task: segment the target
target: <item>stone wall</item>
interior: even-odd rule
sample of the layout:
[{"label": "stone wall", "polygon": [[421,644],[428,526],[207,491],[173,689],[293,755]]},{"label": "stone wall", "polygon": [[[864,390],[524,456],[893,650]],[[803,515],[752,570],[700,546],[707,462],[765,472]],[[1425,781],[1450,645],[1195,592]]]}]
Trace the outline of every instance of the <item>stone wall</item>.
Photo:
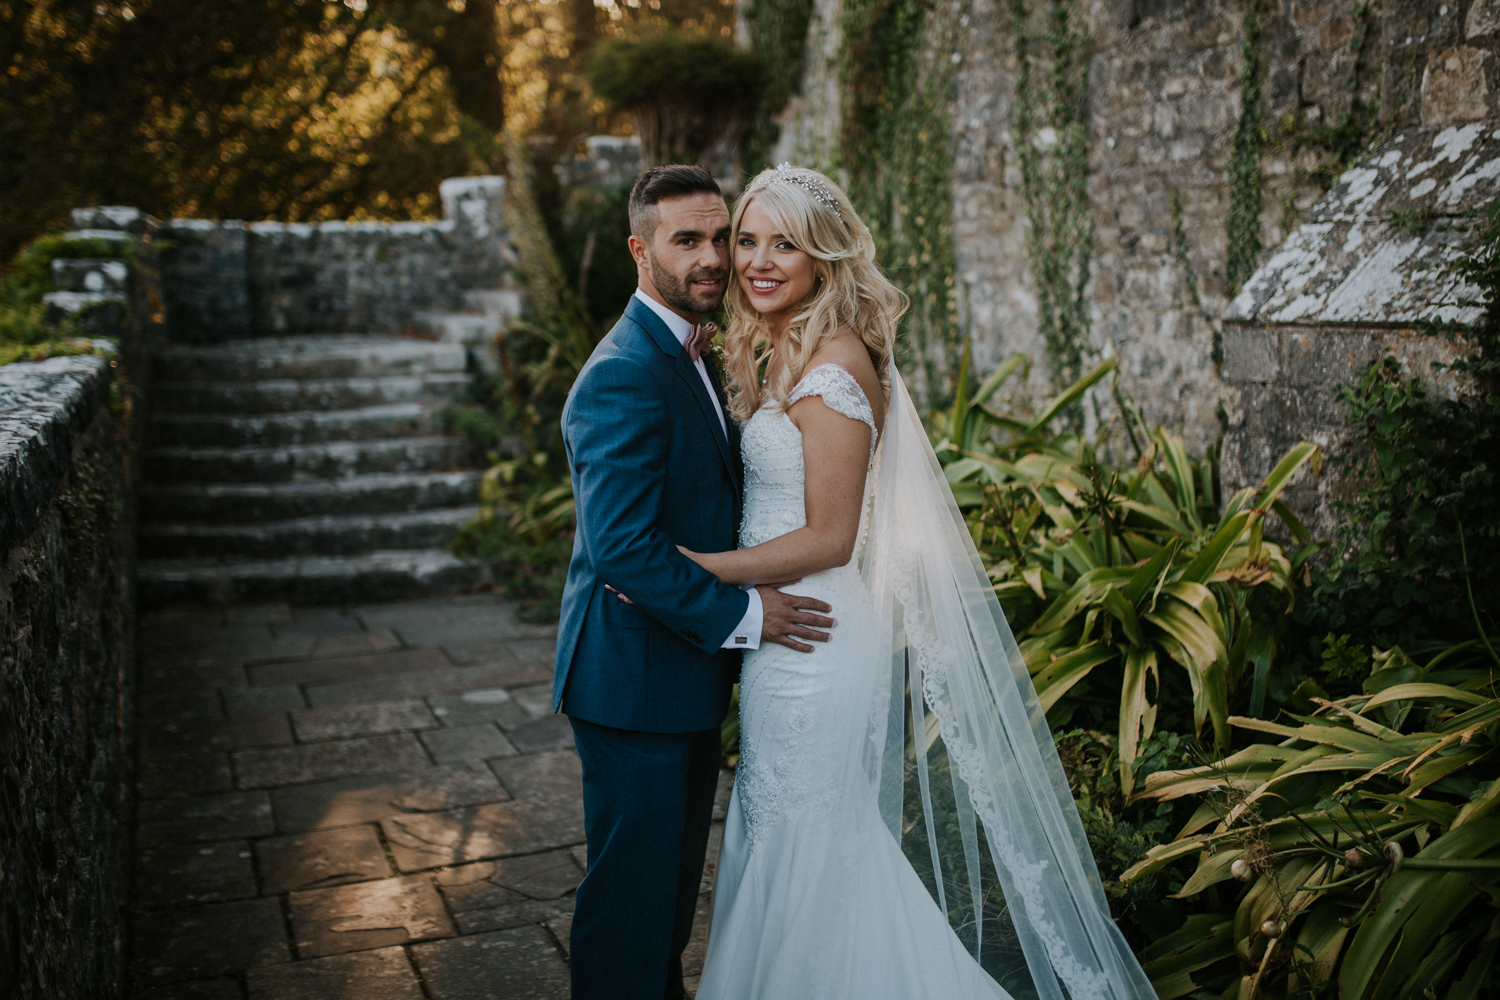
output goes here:
[{"label": "stone wall", "polygon": [[[1426,318],[1471,325],[1482,319],[1482,291],[1462,284],[1446,267],[1464,236],[1463,215],[1500,196],[1500,118],[1481,123],[1402,130],[1356,166],[1307,215],[1306,220],[1249,280],[1223,317],[1224,434],[1221,473],[1226,493],[1259,483],[1285,452],[1300,440],[1311,440],[1331,455],[1348,457],[1358,445],[1336,395],[1338,387],[1358,384],[1371,365],[1385,357],[1397,358],[1406,374],[1440,397],[1460,398],[1477,389],[1469,378],[1436,367],[1466,352],[1455,341],[1426,332]],[[1331,538],[1337,522],[1337,501],[1353,499],[1356,483],[1335,463],[1317,479],[1303,475],[1288,493],[1288,501],[1318,538]],[[1398,210],[1413,221],[1401,227],[1390,222]]]},{"label": "stone wall", "polygon": [[128,884],[133,801],[134,614],[131,599],[133,572],[132,513],[119,424],[110,404],[113,359],[90,356],[0,367],[0,980],[5,996],[41,1000],[91,1000],[122,996],[124,947],[122,913]]},{"label": "stone wall", "polygon": [[[1080,0],[1073,6],[1087,32],[1089,195],[1095,232],[1090,301],[1094,353],[1120,356],[1124,384],[1152,421],[1181,429],[1197,451],[1217,441],[1223,430],[1226,390],[1216,358],[1221,316],[1232,293],[1225,280],[1231,143],[1239,120],[1247,0]],[[1256,0],[1263,32],[1259,77],[1266,134],[1261,150],[1261,236],[1267,258],[1324,192],[1335,138],[1356,134],[1365,141],[1394,126],[1453,124],[1495,113],[1500,0],[1381,0],[1365,5],[1314,0]],[[974,342],[981,372],[1017,351],[1042,361],[1035,287],[1025,246],[1026,210],[1013,135],[1016,69],[1010,0],[939,0],[933,20],[936,46],[944,29],[954,32],[947,56],[957,64],[952,138],[957,155],[952,190],[960,318]],[[809,63],[802,94],[786,110],[778,158],[835,167],[838,126],[838,0],[818,0],[809,34]],[[1357,96],[1379,113],[1366,129],[1334,134]],[[1028,391],[1034,397],[1047,391],[1046,365],[1035,365]],[[1182,243],[1175,239],[1173,200],[1180,206]]]},{"label": "stone wall", "polygon": [[161,258],[162,288],[169,318],[168,333],[173,342],[215,341],[240,337],[332,332],[389,333],[424,327],[424,314],[466,309],[465,292],[515,290],[512,274],[516,259],[506,237],[503,208],[506,186],[500,177],[467,177],[447,180],[440,186],[445,218],[436,221],[295,223],[219,221],[177,219],[163,224],[161,234],[168,245]]}]

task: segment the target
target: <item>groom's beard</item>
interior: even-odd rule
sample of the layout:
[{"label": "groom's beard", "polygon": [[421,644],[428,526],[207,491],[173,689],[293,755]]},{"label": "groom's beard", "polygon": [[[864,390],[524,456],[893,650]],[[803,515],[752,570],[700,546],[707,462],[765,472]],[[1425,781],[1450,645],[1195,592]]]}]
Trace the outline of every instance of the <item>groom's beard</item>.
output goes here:
[{"label": "groom's beard", "polygon": [[[718,308],[727,289],[727,269],[715,268],[703,268],[692,271],[683,279],[671,274],[653,254],[651,276],[657,290],[668,305],[681,312],[703,314],[712,312]],[[717,292],[694,292],[692,285],[693,281],[718,281],[722,283]]]}]

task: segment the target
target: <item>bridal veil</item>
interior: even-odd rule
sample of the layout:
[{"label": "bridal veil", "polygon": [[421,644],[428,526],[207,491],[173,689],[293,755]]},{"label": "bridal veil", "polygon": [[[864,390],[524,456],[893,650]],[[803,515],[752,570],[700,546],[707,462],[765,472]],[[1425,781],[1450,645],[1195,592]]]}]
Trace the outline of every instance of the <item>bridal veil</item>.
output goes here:
[{"label": "bridal veil", "polygon": [[882,817],[971,954],[1013,996],[1057,1000],[1146,1000],[1156,995],[1117,927],[1113,923],[1081,823],[1030,676],[908,392],[893,368],[891,400],[870,479],[861,575],[874,603],[877,647],[890,673],[873,702],[863,766],[878,789]]}]

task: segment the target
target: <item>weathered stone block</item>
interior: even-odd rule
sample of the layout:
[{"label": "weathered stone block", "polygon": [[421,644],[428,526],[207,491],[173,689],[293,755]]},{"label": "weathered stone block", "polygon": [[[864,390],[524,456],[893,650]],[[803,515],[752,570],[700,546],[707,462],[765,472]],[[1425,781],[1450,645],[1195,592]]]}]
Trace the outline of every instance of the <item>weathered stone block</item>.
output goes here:
[{"label": "weathered stone block", "polygon": [[167,798],[229,791],[235,788],[227,752],[189,754],[141,760],[137,785],[141,798]]},{"label": "weathered stone block", "polygon": [[544,676],[537,668],[518,668],[508,664],[497,665],[485,664],[374,678],[362,681],[355,680],[332,684],[312,685],[307,688],[308,698],[315,707],[366,703],[371,700],[396,700],[471,689],[501,687],[537,680]]},{"label": "weathered stone block", "polygon": [[570,987],[567,967],[548,933],[536,925],[414,946],[412,951],[435,1000],[491,1000],[499,995],[512,1000],[567,1000]]},{"label": "weathered stone block", "polygon": [[294,684],[260,686],[227,686],[221,689],[224,704],[229,716],[252,715],[303,710],[308,706],[299,686]]},{"label": "weathered stone block", "polygon": [[451,936],[457,932],[429,878],[423,874],[290,894],[289,901],[298,953],[310,958]]},{"label": "weathered stone block", "polygon": [[248,841],[236,840],[213,843],[164,843],[146,847],[139,853],[136,870],[134,901],[141,908],[154,909],[187,904],[217,902],[256,896],[254,873]]},{"label": "weathered stone block", "polygon": [[274,899],[254,899],[141,916],[135,922],[134,970],[139,982],[203,979],[286,962],[290,957],[280,903]]},{"label": "weathered stone block", "polygon": [[431,764],[427,754],[411,734],[364,738],[272,749],[237,751],[233,757],[239,788],[259,788],[298,784],[363,774],[379,774],[412,770]]},{"label": "weathered stone block", "polygon": [[291,716],[299,740],[310,741],[373,735],[431,728],[440,724],[423,701],[409,700],[297,711]]},{"label": "weathered stone block", "polygon": [[278,684],[283,683],[320,684],[382,675],[420,673],[439,670],[452,666],[439,650],[432,649],[412,649],[369,655],[263,664],[250,667],[249,672],[252,684]]},{"label": "weathered stone block", "polygon": [[447,812],[393,817],[382,821],[382,828],[397,866],[404,871],[417,871],[472,861],[533,853],[578,843],[584,838],[582,800],[548,800],[532,798]]},{"label": "weathered stone block", "polygon": [[484,765],[455,764],[421,769],[407,773],[343,779],[274,790],[271,794],[278,829],[288,833],[378,820],[393,816],[439,811],[507,800],[511,795]]},{"label": "weathered stone block", "polygon": [[422,1000],[424,995],[403,949],[399,947],[388,947],[360,953],[336,955],[251,971],[246,978],[249,1000],[327,1000],[337,997],[357,998],[361,1000]]},{"label": "weathered stone block", "polygon": [[519,751],[490,722],[461,727],[429,730],[418,735],[434,760],[440,763],[454,763],[472,760],[484,760],[515,755]]},{"label": "weathered stone block", "polygon": [[273,895],[292,890],[303,890],[385,878],[392,874],[374,827],[363,825],[258,841],[255,846],[263,894]]},{"label": "weathered stone block", "polygon": [[1262,328],[1225,324],[1222,333],[1224,357],[1221,370],[1224,380],[1231,384],[1276,382],[1281,374],[1278,339],[1275,334]]},{"label": "weathered stone block", "polygon": [[583,874],[571,852],[564,850],[535,855],[464,865],[436,873],[435,880],[450,910],[455,913],[513,905],[524,900],[555,900],[574,892]]},{"label": "weathered stone block", "polygon": [[570,722],[566,715],[552,715],[529,724],[508,730],[508,735],[512,743],[524,754],[534,754],[546,751],[573,749],[574,743]]},{"label": "weathered stone block", "polygon": [[449,692],[430,696],[426,699],[434,714],[447,726],[461,726],[483,722],[498,722],[504,725],[519,725],[529,721],[531,717],[511,696],[504,688],[495,687],[459,692]]},{"label": "weathered stone block", "polygon": [[248,792],[232,792],[186,799],[161,799],[142,802],[139,807],[138,839],[143,843],[223,840],[232,837],[260,837],[275,832],[270,796],[264,791]]}]

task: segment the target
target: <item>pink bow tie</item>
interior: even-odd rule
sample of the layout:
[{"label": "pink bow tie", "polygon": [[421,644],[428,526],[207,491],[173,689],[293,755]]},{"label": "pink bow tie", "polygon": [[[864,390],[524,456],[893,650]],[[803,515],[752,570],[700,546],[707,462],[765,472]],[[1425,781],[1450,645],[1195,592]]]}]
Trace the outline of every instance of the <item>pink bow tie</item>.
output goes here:
[{"label": "pink bow tie", "polygon": [[696,363],[708,348],[718,329],[715,323],[708,322],[693,326],[689,335],[685,341],[684,346],[691,360]]}]

